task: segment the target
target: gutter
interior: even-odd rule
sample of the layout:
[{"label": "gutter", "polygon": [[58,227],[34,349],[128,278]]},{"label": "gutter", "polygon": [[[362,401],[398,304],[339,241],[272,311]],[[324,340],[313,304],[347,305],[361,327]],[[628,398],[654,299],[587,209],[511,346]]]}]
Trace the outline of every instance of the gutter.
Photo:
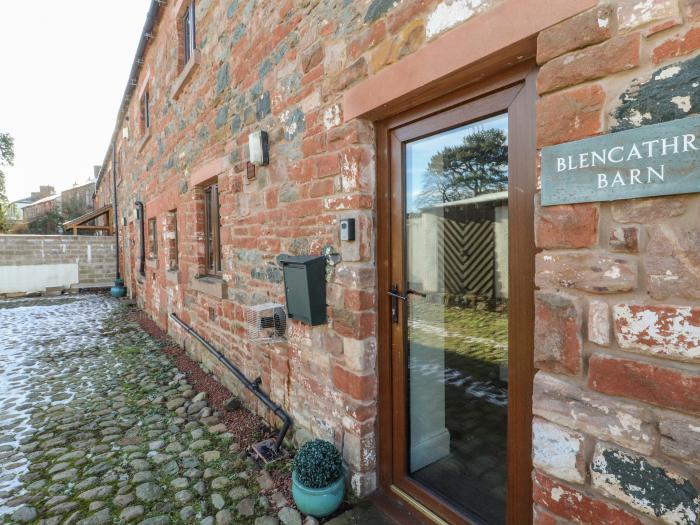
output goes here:
[{"label": "gutter", "polygon": [[138,47],[131,68],[128,81],[122,98],[110,144],[104,158],[99,174],[95,183],[95,194],[97,194],[101,181],[106,169],[106,166],[110,159],[111,150],[115,148],[121,124],[123,120],[134,91],[137,85],[142,66],[144,62],[144,57],[149,41],[154,37],[153,30],[160,15],[161,7],[165,4],[165,0],[152,0],[140,38]]}]

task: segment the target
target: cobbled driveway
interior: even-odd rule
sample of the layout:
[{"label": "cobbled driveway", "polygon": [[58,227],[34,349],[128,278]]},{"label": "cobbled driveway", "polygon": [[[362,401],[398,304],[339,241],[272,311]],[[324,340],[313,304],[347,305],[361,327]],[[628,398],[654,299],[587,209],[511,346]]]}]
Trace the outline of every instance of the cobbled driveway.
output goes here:
[{"label": "cobbled driveway", "polygon": [[[278,513],[262,493],[259,486],[271,482],[267,473],[258,469],[244,454],[207,403],[205,392],[197,395],[169,358],[159,350],[160,343],[146,334],[116,301],[100,295],[0,301],[0,523],[80,524],[137,523],[148,525],[178,523],[275,525]],[[301,524],[298,512],[284,507],[279,515],[286,524]]]}]

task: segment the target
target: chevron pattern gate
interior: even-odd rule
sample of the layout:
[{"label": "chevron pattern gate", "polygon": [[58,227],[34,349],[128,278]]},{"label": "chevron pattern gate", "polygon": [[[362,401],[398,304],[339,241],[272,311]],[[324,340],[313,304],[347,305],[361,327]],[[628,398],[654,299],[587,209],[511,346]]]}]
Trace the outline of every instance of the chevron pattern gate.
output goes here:
[{"label": "chevron pattern gate", "polygon": [[494,207],[457,207],[447,208],[438,233],[440,282],[444,283],[446,294],[471,294],[484,298],[493,298],[496,292],[495,285],[495,272],[496,266],[494,221],[495,217]]}]

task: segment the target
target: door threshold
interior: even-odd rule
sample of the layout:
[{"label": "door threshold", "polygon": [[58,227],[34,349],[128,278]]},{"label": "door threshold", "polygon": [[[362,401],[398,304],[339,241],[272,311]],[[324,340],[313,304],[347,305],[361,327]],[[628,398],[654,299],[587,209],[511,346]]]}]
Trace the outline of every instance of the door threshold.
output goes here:
[{"label": "door threshold", "polygon": [[441,518],[425,506],[406,493],[395,485],[391,485],[390,490],[393,493],[409,505],[429,522],[429,523],[437,525],[451,525]]}]

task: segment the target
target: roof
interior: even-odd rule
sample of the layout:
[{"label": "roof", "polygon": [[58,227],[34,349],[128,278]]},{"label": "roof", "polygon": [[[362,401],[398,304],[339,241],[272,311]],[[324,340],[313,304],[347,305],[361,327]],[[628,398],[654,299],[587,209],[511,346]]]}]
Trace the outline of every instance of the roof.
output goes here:
[{"label": "roof", "polygon": [[111,205],[107,205],[95,210],[91,211],[83,215],[71,220],[63,223],[64,228],[70,228],[74,227],[79,226],[104,214],[108,212],[112,207]]},{"label": "roof", "polygon": [[22,204],[26,205],[31,204],[34,202],[31,197],[25,197],[11,202],[10,205],[18,204],[18,205]]},{"label": "roof", "polygon": [[55,194],[35,201],[25,207],[28,207],[40,204],[54,200],[59,199],[60,195],[59,194]]},{"label": "roof", "polygon": [[504,191],[484,194],[462,200],[454,201],[427,206],[420,210],[426,210],[458,206],[466,206],[489,202],[508,200],[508,190]]},{"label": "roof", "polygon": [[61,191],[61,193],[63,193],[75,190],[89,186],[94,186],[96,181],[92,180],[90,181],[85,183],[79,184],[77,184],[71,187]]}]

